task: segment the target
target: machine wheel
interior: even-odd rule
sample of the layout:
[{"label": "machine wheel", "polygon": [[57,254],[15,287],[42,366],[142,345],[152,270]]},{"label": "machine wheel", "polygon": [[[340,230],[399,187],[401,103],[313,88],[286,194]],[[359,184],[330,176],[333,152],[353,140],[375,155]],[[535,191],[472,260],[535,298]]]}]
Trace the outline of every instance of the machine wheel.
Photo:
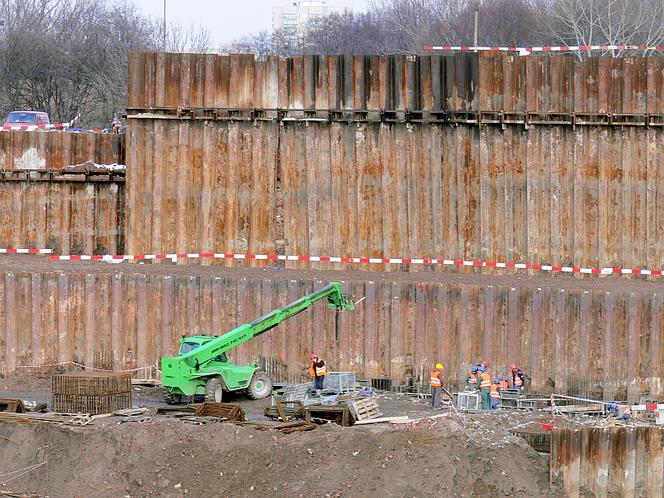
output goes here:
[{"label": "machine wheel", "polygon": [[164,398],[167,404],[177,404],[181,403],[182,398],[182,394],[178,394],[172,393],[165,389],[164,392]]},{"label": "machine wheel", "polygon": [[212,377],[207,380],[205,388],[205,401],[215,402],[220,403],[223,397],[223,385],[222,381],[220,377]]},{"label": "machine wheel", "polygon": [[253,376],[247,389],[247,393],[250,398],[255,399],[260,399],[264,398],[268,396],[272,390],[272,382],[270,378],[264,373],[260,373],[256,372]]}]

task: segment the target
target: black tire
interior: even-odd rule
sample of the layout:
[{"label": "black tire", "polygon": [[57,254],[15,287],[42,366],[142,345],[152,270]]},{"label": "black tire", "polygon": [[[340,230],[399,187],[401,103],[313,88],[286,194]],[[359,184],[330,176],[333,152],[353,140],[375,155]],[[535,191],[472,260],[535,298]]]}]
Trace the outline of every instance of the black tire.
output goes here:
[{"label": "black tire", "polygon": [[178,394],[172,393],[165,389],[164,392],[164,398],[167,404],[180,404],[182,399],[182,395]]},{"label": "black tire", "polygon": [[223,383],[221,377],[212,377],[207,380],[205,388],[205,401],[212,402],[222,402],[223,396]]},{"label": "black tire", "polygon": [[270,378],[264,373],[260,372],[256,372],[253,376],[247,389],[247,393],[250,398],[255,399],[261,399],[267,397],[271,393],[272,389],[272,382]]}]

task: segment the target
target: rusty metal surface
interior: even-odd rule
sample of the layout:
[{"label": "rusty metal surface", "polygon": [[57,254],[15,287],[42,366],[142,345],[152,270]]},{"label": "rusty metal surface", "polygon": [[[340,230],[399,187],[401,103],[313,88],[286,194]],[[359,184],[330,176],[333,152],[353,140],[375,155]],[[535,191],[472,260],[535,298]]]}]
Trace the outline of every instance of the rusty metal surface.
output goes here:
[{"label": "rusty metal surface", "polygon": [[471,54],[420,57],[406,56],[309,56],[288,58],[270,57],[264,61],[256,61],[252,55],[233,55],[227,56],[192,54],[136,53],[130,55],[129,70],[130,76],[128,110],[196,109],[261,109],[324,110],[439,109],[444,108],[465,109],[473,103],[475,96],[473,81],[478,72],[478,56]]},{"label": "rusty metal surface", "polygon": [[[210,110],[209,117],[215,117],[213,110],[277,110],[402,111],[448,111],[474,119],[478,113],[505,112],[508,120],[530,112],[535,122],[538,114],[554,114],[540,117],[543,121],[554,121],[563,115],[579,114],[574,119],[578,124],[588,120],[606,124],[611,113],[615,124],[637,124],[644,120],[633,116],[646,114],[661,115],[664,111],[664,62],[658,57],[632,57],[626,58],[592,57],[582,63],[568,56],[514,56],[501,54],[407,55],[373,56],[305,56],[286,59],[271,57],[264,61],[257,61],[250,55],[232,55],[228,56],[191,54],[132,53],[129,65],[129,109],[145,111],[178,110],[185,113],[191,109]],[[403,114],[391,117],[403,119]]]},{"label": "rusty metal surface", "polygon": [[[312,56],[256,61],[250,55],[136,54],[130,60],[129,107],[136,112],[128,123],[127,249],[130,253],[211,251],[343,256],[430,257],[605,267],[660,268],[664,259],[664,178],[660,170],[664,104],[663,62],[658,58],[592,58],[582,63],[568,57],[521,57],[492,54],[458,54],[451,56]],[[288,266],[306,268],[312,264],[287,262]]]},{"label": "rusty metal surface", "polygon": [[[127,247],[130,253],[211,251],[343,256],[472,259],[602,267],[628,267],[661,268],[664,257],[664,177],[660,168],[663,129],[547,126],[519,130],[512,128],[433,125],[312,123],[180,122],[169,120],[135,120],[130,123],[129,146]],[[288,266],[305,267],[309,264],[288,262]]]},{"label": "rusty metal surface", "polygon": [[578,394],[606,400],[637,399],[644,392],[655,398],[664,396],[661,339],[663,296],[655,283],[618,280],[580,283],[574,279],[525,279],[476,275],[458,276],[437,273],[405,275],[340,272],[272,271],[151,265],[110,267],[103,263],[81,265],[79,270],[46,260],[31,273],[7,268],[0,270],[0,338],[5,344],[0,357],[2,373],[15,372],[20,365],[39,365],[72,361],[100,368],[130,369],[154,365],[162,355],[174,354],[181,334],[220,334],[339,278],[345,290],[357,299],[367,296],[354,312],[341,314],[336,329],[334,312],[321,305],[307,311],[257,340],[241,345],[232,355],[237,362],[249,362],[260,356],[270,359],[285,379],[296,380],[306,372],[308,354],[315,349],[335,370],[356,372],[359,378],[388,378],[400,383],[407,377],[426,378],[431,365],[441,360],[446,384],[455,385],[463,379],[470,364],[487,358],[492,375],[506,374],[509,363],[517,362],[527,374],[534,391]]},{"label": "rusty metal surface", "polygon": [[551,481],[563,488],[567,496],[573,497],[586,495],[632,497],[636,496],[657,497],[664,495],[664,429],[654,426],[644,427],[566,428],[554,428],[552,434],[550,467]]},{"label": "rusty metal surface", "polygon": [[120,253],[124,251],[124,178],[119,175],[96,177],[84,174],[58,174],[51,171],[11,172],[5,171],[0,179],[0,247],[27,247],[50,248],[61,254]]},{"label": "rusty metal surface", "polygon": [[89,161],[99,164],[125,164],[124,149],[125,136],[117,134],[81,133],[60,131],[52,132],[9,131],[0,133],[0,169],[9,170],[42,169],[60,169],[66,166],[80,164]]}]

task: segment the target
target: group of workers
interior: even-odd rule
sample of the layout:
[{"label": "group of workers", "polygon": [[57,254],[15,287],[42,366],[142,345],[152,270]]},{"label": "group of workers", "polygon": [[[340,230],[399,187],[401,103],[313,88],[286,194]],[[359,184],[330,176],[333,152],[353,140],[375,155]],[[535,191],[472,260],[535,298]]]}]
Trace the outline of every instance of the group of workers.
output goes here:
[{"label": "group of workers", "polygon": [[[466,389],[471,390],[480,390],[481,404],[483,410],[496,409],[500,406],[500,390],[511,388],[521,390],[525,389],[526,377],[522,370],[514,363],[510,364],[511,374],[511,386],[508,376],[496,377],[492,379],[491,375],[488,372],[488,362],[485,360],[476,365],[472,365],[469,373],[466,378]],[[434,368],[431,373],[430,381],[432,396],[432,407],[437,408],[441,406],[442,394],[443,390],[442,383],[442,375],[443,365],[439,363]]]}]

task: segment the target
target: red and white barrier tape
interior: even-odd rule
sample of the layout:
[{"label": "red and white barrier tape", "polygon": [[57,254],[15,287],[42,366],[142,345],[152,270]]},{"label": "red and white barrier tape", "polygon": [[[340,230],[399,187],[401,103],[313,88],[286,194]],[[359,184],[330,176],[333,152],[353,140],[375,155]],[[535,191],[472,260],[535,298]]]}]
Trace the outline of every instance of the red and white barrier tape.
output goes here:
[{"label": "red and white barrier tape", "polygon": [[621,274],[662,275],[663,269],[623,268],[598,268],[542,264],[526,263],[511,263],[471,260],[424,258],[381,258],[359,257],[339,257],[238,253],[158,253],[156,254],[121,255],[52,255],[49,259],[63,261],[108,261],[113,262],[151,260],[204,259],[255,260],[266,260],[300,262],[311,262],[353,264],[378,264],[383,265],[392,264],[438,265],[447,266],[480,267],[504,269],[535,270],[550,272],[577,273],[602,275]]},{"label": "red and white barrier tape", "polygon": [[53,250],[52,249],[38,248],[0,248],[0,254],[52,254]]},{"label": "red and white barrier tape", "polygon": [[651,411],[664,410],[664,404],[646,404],[644,405],[632,405],[631,408],[634,411]]},{"label": "red and white barrier tape", "polygon": [[600,45],[578,46],[559,46],[537,47],[478,46],[462,46],[440,45],[427,45],[422,48],[427,51],[468,52],[517,52],[521,55],[527,55],[531,53],[572,52],[606,51],[615,50],[619,51],[626,50],[651,51],[664,51],[664,46],[630,45]]},{"label": "red and white barrier tape", "polygon": [[161,372],[156,365],[151,365],[129,369],[120,369],[116,370],[91,367],[85,365],[74,361],[65,361],[67,362],[62,362],[39,365],[18,365],[17,368],[32,369],[48,368],[53,367],[72,365],[89,370],[103,372],[135,372],[143,370],[151,369],[155,369],[159,372]]}]

